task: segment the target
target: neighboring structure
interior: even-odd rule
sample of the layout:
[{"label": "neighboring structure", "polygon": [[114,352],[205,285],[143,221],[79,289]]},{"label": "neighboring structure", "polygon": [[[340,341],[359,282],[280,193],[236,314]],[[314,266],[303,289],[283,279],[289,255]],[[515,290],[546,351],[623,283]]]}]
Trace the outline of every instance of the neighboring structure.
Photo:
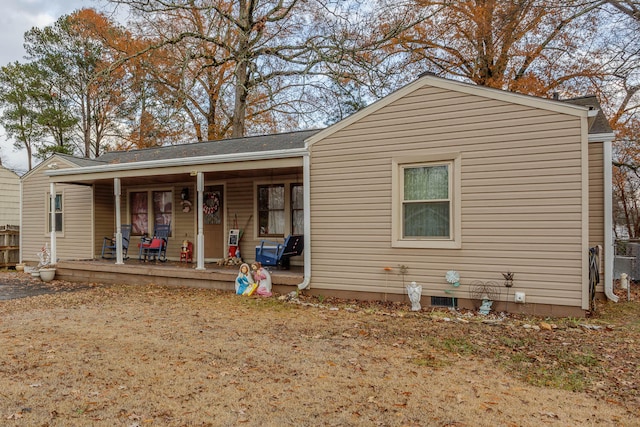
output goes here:
[{"label": "neighboring structure", "polygon": [[20,177],[12,171],[0,165],[0,268],[13,267],[19,262],[19,235],[20,213]]},{"label": "neighboring structure", "polygon": [[[415,280],[423,288],[423,305],[445,301],[463,306],[477,305],[470,292],[473,285],[495,283],[502,294],[493,309],[506,309],[506,294],[502,273],[513,272],[515,285],[510,290],[509,309],[548,314],[579,315],[589,308],[589,247],[604,246],[603,291],[613,299],[611,237],[611,131],[592,97],[565,102],[536,98],[447,80],[427,75],[327,129],[106,154],[95,161],[54,156],[23,179],[24,206],[31,205],[31,215],[22,214],[24,227],[40,227],[23,254],[37,251],[36,240],[48,237],[42,224],[51,213],[45,211],[47,192],[61,194],[61,229],[52,240],[59,258],[92,258],[99,254],[103,236],[111,235],[119,224],[134,223],[134,234],[150,233],[154,222],[171,223],[172,231],[168,253],[177,259],[183,239],[195,242],[196,269],[206,270],[205,262],[225,257],[228,230],[242,228],[241,253],[245,260],[253,260],[253,248],[263,239],[282,239],[290,234],[305,234],[305,253],[293,263],[304,266],[304,281],[298,286],[318,293],[368,299],[405,299],[405,285]],[[461,287],[454,287],[444,279],[449,270],[459,271]],[[513,303],[514,292],[524,293],[525,305]]]},{"label": "neighboring structure", "polygon": [[20,223],[20,177],[12,171],[0,165],[0,225],[13,225],[18,226]]}]

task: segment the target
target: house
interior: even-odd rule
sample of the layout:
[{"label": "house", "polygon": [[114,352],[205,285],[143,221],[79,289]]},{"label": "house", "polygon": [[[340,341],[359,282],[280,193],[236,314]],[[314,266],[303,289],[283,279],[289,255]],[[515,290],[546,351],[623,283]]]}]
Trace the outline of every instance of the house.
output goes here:
[{"label": "house", "polygon": [[18,226],[20,222],[20,177],[12,171],[4,167],[0,163],[0,187],[2,190],[0,193],[0,225],[13,225]]},{"label": "house", "polygon": [[[35,252],[44,239],[50,238],[57,257],[62,260],[98,258],[103,236],[112,235],[122,223],[134,223],[134,234],[150,233],[154,222],[171,223],[172,231],[168,252],[176,260],[182,240],[195,242],[196,271],[207,272],[207,263],[225,257],[228,230],[242,228],[241,255],[251,262],[254,248],[263,239],[282,239],[290,234],[305,234],[305,252],[292,262],[305,271],[297,287],[317,294],[366,299],[406,300],[406,285],[414,281],[421,285],[423,305],[455,304],[460,307],[477,307],[480,296],[473,292],[479,287],[494,294],[494,309],[553,315],[583,315],[590,305],[589,248],[600,246],[601,283],[597,289],[612,299],[611,206],[611,149],[612,133],[593,96],[567,101],[542,99],[423,75],[417,80],[342,121],[324,129],[105,154],[94,161],[54,155],[23,179],[24,206],[23,225],[37,230],[25,246],[25,253]],[[49,194],[56,194],[56,212],[46,211]],[[503,273],[513,273],[513,288],[505,288]],[[447,272],[457,272],[459,287],[447,281]],[[56,222],[56,233],[47,233],[45,222]],[[124,264],[120,255],[114,265]],[[85,277],[77,268],[73,275]],[[520,303],[513,301],[518,291]]]},{"label": "house", "polygon": [[13,267],[19,262],[19,238],[20,210],[20,177],[12,171],[4,167],[0,164],[0,197],[0,268]]}]

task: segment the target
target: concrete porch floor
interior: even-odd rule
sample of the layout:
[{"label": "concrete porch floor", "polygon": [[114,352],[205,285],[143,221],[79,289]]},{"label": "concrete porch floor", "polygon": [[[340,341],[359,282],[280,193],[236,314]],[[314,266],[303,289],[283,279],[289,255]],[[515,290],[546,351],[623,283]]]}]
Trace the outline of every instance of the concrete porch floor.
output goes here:
[{"label": "concrete porch floor", "polygon": [[[58,261],[55,279],[76,282],[100,283],[113,284],[119,283],[132,284],[155,284],[169,286],[183,286],[234,291],[235,280],[238,273],[239,266],[220,266],[215,263],[205,263],[205,270],[195,270],[195,263],[190,263],[170,261],[164,262],[144,262],[137,259],[130,258],[121,265],[116,265],[114,260],[107,260],[103,259],[91,260]],[[303,267],[292,266],[290,270],[269,269],[272,279],[273,291],[279,293],[286,293],[295,289],[297,284],[303,281]]]}]

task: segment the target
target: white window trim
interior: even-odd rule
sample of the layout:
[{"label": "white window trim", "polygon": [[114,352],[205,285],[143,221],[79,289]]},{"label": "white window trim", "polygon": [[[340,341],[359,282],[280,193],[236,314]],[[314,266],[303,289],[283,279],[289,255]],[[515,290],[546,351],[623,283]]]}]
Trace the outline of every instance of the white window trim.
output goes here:
[{"label": "white window trim", "polygon": [[[292,185],[303,185],[302,180],[290,179],[274,180],[264,181],[254,181],[254,194],[253,198],[254,210],[254,236],[259,240],[264,239],[264,240],[285,238],[292,233],[291,189]],[[285,222],[284,227],[284,236],[260,236],[259,229],[258,193],[258,186],[267,186],[269,185],[284,185],[284,218]]]},{"label": "white window trim", "polygon": [[174,227],[175,229],[176,207],[176,194],[175,187],[131,187],[126,189],[126,221],[123,221],[123,224],[127,224],[131,223],[131,206],[130,193],[147,192],[148,195],[147,200],[147,206],[148,222],[149,228],[148,233],[150,236],[153,232],[153,226],[155,225],[153,222],[153,192],[157,191],[162,192],[170,192],[172,201],[171,226],[171,235],[168,237],[173,237]]},{"label": "white window trim", "polygon": [[[47,238],[51,236],[51,232],[49,228],[50,224],[50,213],[49,209],[50,203],[50,193],[51,192],[47,191],[45,201],[45,213],[46,217],[44,223],[44,234]],[[64,190],[56,190],[56,195],[60,193],[62,200],[62,231],[56,231],[56,238],[60,237],[64,237],[65,225],[65,206],[66,206]]]},{"label": "white window trim", "polygon": [[[392,227],[391,246],[401,248],[461,249],[462,245],[461,226],[461,152],[449,153],[425,154],[421,155],[396,157],[392,159]],[[450,237],[445,239],[441,238],[402,238],[402,197],[403,191],[401,173],[404,166],[410,165],[414,166],[423,164],[427,166],[431,163],[441,163],[446,162],[451,163],[450,184],[452,189],[451,202],[451,210]]]}]

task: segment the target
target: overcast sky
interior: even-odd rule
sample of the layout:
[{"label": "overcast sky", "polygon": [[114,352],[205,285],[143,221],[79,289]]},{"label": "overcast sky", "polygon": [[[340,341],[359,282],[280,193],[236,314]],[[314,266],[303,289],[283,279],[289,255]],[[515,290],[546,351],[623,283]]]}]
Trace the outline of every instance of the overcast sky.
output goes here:
[{"label": "overcast sky", "polygon": [[[2,6],[0,10],[0,67],[15,61],[24,62],[24,51],[23,47],[24,33],[34,27],[42,28],[53,23],[61,16],[72,12],[83,7],[99,7],[100,3],[94,0],[2,0]],[[0,154],[3,166],[16,170],[21,174],[27,170],[27,161],[25,151],[13,151],[12,142],[7,141],[4,131],[0,126]]]}]

